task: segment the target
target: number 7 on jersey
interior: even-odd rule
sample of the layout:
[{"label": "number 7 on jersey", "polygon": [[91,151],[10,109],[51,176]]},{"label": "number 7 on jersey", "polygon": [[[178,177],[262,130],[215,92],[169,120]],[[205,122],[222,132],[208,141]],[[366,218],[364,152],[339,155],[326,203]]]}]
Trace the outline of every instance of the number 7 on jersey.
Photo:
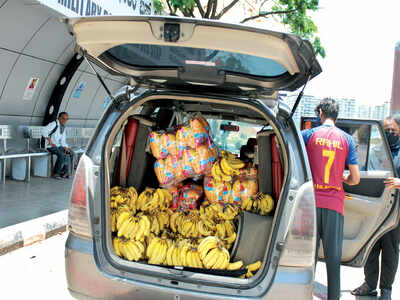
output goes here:
[{"label": "number 7 on jersey", "polygon": [[324,178],[324,182],[325,184],[329,184],[330,173],[332,165],[334,161],[336,152],[332,150],[329,150],[323,149],[322,155],[324,156],[322,157],[328,157],[328,160],[325,166]]}]

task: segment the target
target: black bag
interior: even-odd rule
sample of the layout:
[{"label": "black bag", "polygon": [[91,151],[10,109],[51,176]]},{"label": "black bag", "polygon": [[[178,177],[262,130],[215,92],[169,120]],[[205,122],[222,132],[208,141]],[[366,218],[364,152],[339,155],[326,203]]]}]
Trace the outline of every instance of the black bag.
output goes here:
[{"label": "black bag", "polygon": [[[46,138],[42,136],[40,140],[40,148],[45,148],[45,146]],[[51,137],[55,132],[58,128],[58,124],[56,121],[56,125],[54,129],[50,132],[49,137],[50,139]]]}]

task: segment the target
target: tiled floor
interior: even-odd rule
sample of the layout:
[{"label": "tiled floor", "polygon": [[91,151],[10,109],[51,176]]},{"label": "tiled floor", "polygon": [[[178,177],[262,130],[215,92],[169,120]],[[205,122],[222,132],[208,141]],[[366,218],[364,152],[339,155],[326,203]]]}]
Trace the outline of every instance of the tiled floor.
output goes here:
[{"label": "tiled floor", "polygon": [[69,197],[72,183],[72,179],[57,180],[52,178],[31,177],[31,181],[29,183],[7,179],[5,184],[0,184],[0,229],[12,225],[39,217],[54,213],[68,208]]}]

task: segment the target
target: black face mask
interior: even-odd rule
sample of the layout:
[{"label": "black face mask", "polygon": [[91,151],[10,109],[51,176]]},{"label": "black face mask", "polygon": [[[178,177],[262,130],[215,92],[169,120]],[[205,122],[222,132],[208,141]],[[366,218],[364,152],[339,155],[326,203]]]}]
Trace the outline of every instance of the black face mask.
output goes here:
[{"label": "black face mask", "polygon": [[385,134],[387,138],[389,145],[391,148],[398,142],[399,138],[399,136],[396,136],[393,132],[385,131]]}]

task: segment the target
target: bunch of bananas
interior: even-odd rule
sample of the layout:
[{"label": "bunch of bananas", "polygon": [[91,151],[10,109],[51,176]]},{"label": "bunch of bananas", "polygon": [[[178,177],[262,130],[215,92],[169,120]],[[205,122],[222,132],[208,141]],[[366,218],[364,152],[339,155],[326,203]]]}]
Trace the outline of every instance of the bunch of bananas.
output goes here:
[{"label": "bunch of bananas", "polygon": [[172,196],[170,192],[166,189],[155,189],[147,187],[138,197],[136,203],[136,210],[140,210],[146,212],[153,212],[159,210],[164,211],[168,209],[172,200]]},{"label": "bunch of bananas", "polygon": [[138,261],[143,258],[145,250],[145,246],[142,242],[129,239],[115,237],[113,240],[113,244],[115,251],[118,256],[124,257],[129,260],[132,261]]},{"label": "bunch of bananas", "polygon": [[200,211],[201,213],[203,209],[205,215],[209,218],[215,220],[233,220],[240,213],[240,209],[238,206],[231,204],[226,204],[223,206],[218,203],[213,203],[204,207],[202,204],[203,208],[200,207]]},{"label": "bunch of bananas", "polygon": [[210,269],[219,269],[223,270],[228,268],[230,260],[230,255],[227,249],[221,244],[217,238],[213,236],[210,236],[203,239],[200,243],[197,249],[200,255],[200,258],[205,268]]},{"label": "bunch of bananas", "polygon": [[128,205],[121,205],[116,208],[112,208],[111,211],[111,231],[113,232],[117,232],[117,221],[120,216],[123,212],[127,212],[130,213],[131,211]]},{"label": "bunch of bananas", "polygon": [[187,212],[173,211],[169,208],[172,197],[171,193],[165,189],[158,189],[146,188],[139,196],[134,188],[125,189],[120,187],[113,187],[111,199],[111,222],[112,232],[116,233],[113,239],[113,245],[117,255],[131,261],[147,260],[149,264],[190,267],[195,268],[222,269],[236,270],[243,267],[243,261],[230,263],[230,256],[228,251],[232,246],[237,237],[234,219],[240,212],[240,208],[231,204],[221,205],[217,203],[209,203],[205,200],[198,210],[191,210]]},{"label": "bunch of bananas", "polygon": [[257,262],[250,264],[245,267],[247,269],[247,273],[240,276],[240,278],[249,278],[253,276],[254,276],[254,274],[261,266],[261,261],[257,261]]},{"label": "bunch of bananas", "polygon": [[214,180],[228,182],[232,181],[233,176],[240,174],[239,170],[245,166],[245,163],[239,159],[233,154],[227,151],[222,150],[220,153],[222,157],[214,163],[211,170],[211,174]]},{"label": "bunch of bananas", "polygon": [[260,214],[261,215],[266,215],[272,211],[274,207],[274,202],[271,196],[267,194],[260,193],[256,193],[255,197],[247,197],[241,204],[241,208],[244,210],[249,211]]},{"label": "bunch of bananas", "polygon": [[173,244],[174,243],[170,240],[163,239],[159,237],[154,237],[151,241],[147,248],[146,255],[148,259],[148,263],[151,264],[159,265],[164,264],[166,257],[169,244]]},{"label": "bunch of bananas", "polygon": [[123,212],[120,216],[117,221],[117,231],[118,229],[117,236],[119,237],[123,237],[131,239],[138,241],[144,241],[146,237],[150,235],[151,224],[149,218],[145,215],[141,215],[140,217],[136,217],[127,212]]},{"label": "bunch of bananas", "polygon": [[138,198],[138,194],[135,188],[133,187],[125,188],[118,186],[114,186],[110,191],[110,207],[113,209],[117,209],[119,206],[126,205],[131,209],[133,214],[136,212],[136,201]]},{"label": "bunch of bananas", "polygon": [[150,220],[151,225],[150,232],[155,233],[153,234],[158,235],[161,233],[166,229],[169,228],[169,222],[170,214],[172,213],[171,209],[166,211],[159,211],[153,214],[149,215],[148,216]]},{"label": "bunch of bananas", "polygon": [[181,235],[186,238],[198,239],[199,238],[215,235],[223,241],[225,246],[229,249],[232,245],[236,238],[236,227],[233,220],[239,212],[239,208],[232,205],[228,205],[224,208],[218,204],[211,204],[211,205],[204,207],[200,210],[194,210],[187,213],[177,211],[171,214],[169,222],[170,228],[173,232]]}]

